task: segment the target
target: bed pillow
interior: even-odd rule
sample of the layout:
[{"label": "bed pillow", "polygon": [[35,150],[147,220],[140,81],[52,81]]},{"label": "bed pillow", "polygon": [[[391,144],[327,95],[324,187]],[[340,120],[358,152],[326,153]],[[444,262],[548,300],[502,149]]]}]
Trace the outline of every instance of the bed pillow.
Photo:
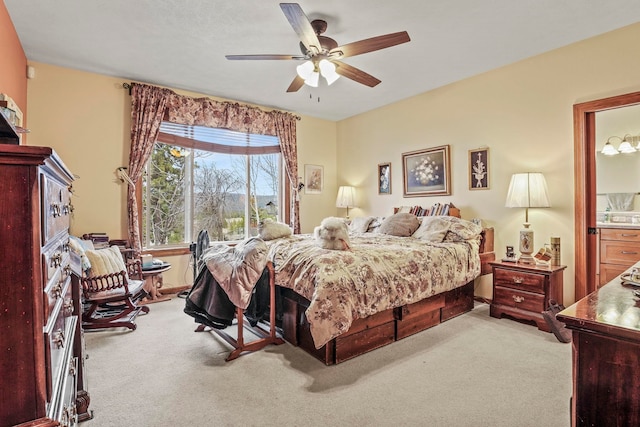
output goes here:
[{"label": "bed pillow", "polygon": [[268,217],[260,223],[259,228],[259,237],[264,240],[271,240],[279,238],[286,237],[292,235],[292,231],[290,227],[286,224],[274,221]]},{"label": "bed pillow", "polygon": [[349,232],[363,233],[367,232],[372,221],[376,218],[370,215],[369,217],[356,217],[352,219],[348,227]]},{"label": "bed pillow", "polygon": [[427,216],[422,218],[420,226],[412,235],[414,237],[426,241],[436,243],[441,243],[444,239],[450,227],[451,223],[450,221],[444,220],[438,216]]},{"label": "bed pillow", "polygon": [[385,218],[386,217],[374,217],[374,218],[367,228],[367,232],[371,233],[375,233],[379,232],[380,225],[381,225]]},{"label": "bed pillow", "polygon": [[127,271],[124,261],[119,248],[116,246],[110,246],[112,247],[96,250],[85,250],[85,254],[89,261],[91,266],[90,271],[90,276],[100,276],[115,273],[122,271]]},{"label": "bed pillow", "polygon": [[483,228],[481,226],[470,221],[454,217],[442,217],[447,219],[450,223],[450,226],[444,239],[445,242],[454,242],[475,239],[479,238]]},{"label": "bed pillow", "polygon": [[417,230],[420,225],[418,218],[414,215],[409,213],[397,213],[386,218],[381,224],[378,232],[384,234],[402,237],[407,237],[412,235]]}]

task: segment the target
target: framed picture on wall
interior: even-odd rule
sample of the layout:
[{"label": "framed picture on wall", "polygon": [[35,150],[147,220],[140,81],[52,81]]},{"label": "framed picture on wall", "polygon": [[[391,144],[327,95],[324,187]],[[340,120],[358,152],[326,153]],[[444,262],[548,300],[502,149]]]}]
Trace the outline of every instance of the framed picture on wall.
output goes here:
[{"label": "framed picture on wall", "polygon": [[391,194],[391,162],[383,163],[378,164],[378,171],[377,175],[378,179],[378,194]]},{"label": "framed picture on wall", "polygon": [[305,194],[321,194],[323,190],[324,179],[323,172],[323,166],[315,165],[304,165],[305,173],[305,178],[304,182],[305,186]]},{"label": "framed picture on wall", "polygon": [[489,189],[489,147],[484,147],[473,150],[469,150],[468,171],[469,169],[469,190],[484,190]]},{"label": "framed picture on wall", "polygon": [[450,145],[446,145],[437,147],[405,153],[402,154],[403,165],[404,197],[432,196],[439,195],[451,195]]}]

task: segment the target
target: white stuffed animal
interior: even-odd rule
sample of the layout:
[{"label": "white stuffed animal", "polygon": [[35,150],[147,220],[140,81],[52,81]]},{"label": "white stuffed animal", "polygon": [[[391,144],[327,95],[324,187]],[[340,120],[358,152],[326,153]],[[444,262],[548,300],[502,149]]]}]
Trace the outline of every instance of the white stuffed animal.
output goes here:
[{"label": "white stuffed animal", "polygon": [[346,250],[350,249],[350,243],[347,226],[343,219],[335,217],[329,217],[322,220],[321,225],[314,228],[314,236],[319,246],[325,249],[338,250]]},{"label": "white stuffed animal", "polygon": [[274,221],[273,219],[268,218],[259,223],[259,237],[266,241],[267,240],[271,240],[292,235],[292,231],[290,227],[286,224]]}]

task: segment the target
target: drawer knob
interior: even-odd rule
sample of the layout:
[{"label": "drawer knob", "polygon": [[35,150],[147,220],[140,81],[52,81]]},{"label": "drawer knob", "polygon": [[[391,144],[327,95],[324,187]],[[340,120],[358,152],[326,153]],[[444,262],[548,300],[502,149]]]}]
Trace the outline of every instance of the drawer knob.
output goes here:
[{"label": "drawer knob", "polygon": [[621,251],[622,254],[626,254],[635,255],[639,253],[635,251],[624,251],[625,250]]},{"label": "drawer knob", "polygon": [[73,313],[74,308],[73,304],[73,300],[69,299],[67,300],[66,300],[63,306],[65,314],[70,315],[74,314]]},{"label": "drawer knob", "polygon": [[524,278],[520,276],[514,276],[513,279],[514,283],[518,284],[522,284],[524,282]]},{"label": "drawer knob", "polygon": [[53,295],[56,299],[61,297],[62,295],[63,281],[58,281],[58,282],[54,287],[52,290]]},{"label": "drawer knob", "polygon": [[57,349],[60,349],[64,347],[64,342],[65,336],[64,338],[64,333],[60,328],[59,330],[55,332],[53,338],[53,342]]},{"label": "drawer knob", "polygon": [[524,301],[524,297],[515,295],[512,295],[513,299],[516,303],[520,303]]}]

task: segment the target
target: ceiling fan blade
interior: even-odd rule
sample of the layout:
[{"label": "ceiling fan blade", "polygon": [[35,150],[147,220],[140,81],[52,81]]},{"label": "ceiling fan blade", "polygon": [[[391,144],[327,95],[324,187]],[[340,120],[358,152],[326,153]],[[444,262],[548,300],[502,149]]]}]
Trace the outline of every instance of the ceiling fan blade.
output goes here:
[{"label": "ceiling fan blade", "polygon": [[357,68],[342,62],[333,60],[332,62],[336,65],[336,72],[340,75],[355,81],[362,84],[370,87],[374,87],[382,81],[361,70]]},{"label": "ceiling fan blade", "polygon": [[329,55],[334,55],[341,58],[353,56],[390,47],[410,41],[409,34],[405,31],[375,37],[354,42],[339,46],[333,49],[329,52]]},{"label": "ceiling fan blade", "polygon": [[317,36],[309,20],[300,6],[296,3],[280,3],[280,7],[291,25],[305,47],[309,50],[313,49],[314,53],[320,52],[321,46]]},{"label": "ceiling fan blade", "polygon": [[295,92],[299,90],[303,85],[304,83],[304,79],[297,75],[296,76],[290,85],[287,90],[287,92]]},{"label": "ceiling fan blade", "polygon": [[306,58],[302,56],[271,54],[252,54],[250,55],[225,55],[226,59],[231,60],[302,60]]}]

